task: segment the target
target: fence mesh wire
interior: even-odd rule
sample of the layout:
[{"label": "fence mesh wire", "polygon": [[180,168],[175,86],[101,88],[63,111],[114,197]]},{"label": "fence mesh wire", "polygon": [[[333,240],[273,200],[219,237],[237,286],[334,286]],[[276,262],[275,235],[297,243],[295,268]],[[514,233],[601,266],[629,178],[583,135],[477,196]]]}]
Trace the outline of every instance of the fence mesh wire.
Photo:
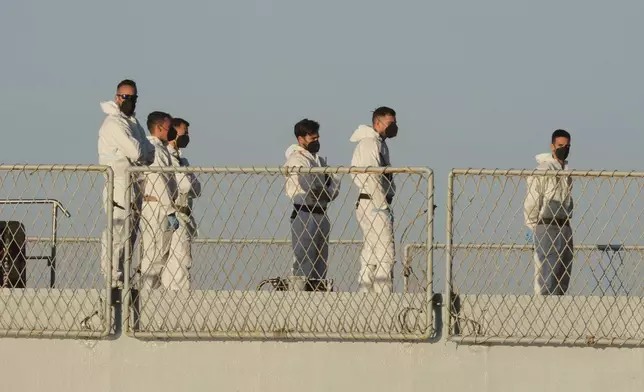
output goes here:
[{"label": "fence mesh wire", "polygon": [[[131,309],[126,332],[142,337],[243,337],[384,338],[423,338],[433,332],[428,290],[431,285],[428,258],[416,258],[405,268],[405,244],[427,246],[431,234],[433,177],[428,169],[377,169],[336,168],[287,170],[283,169],[147,168],[133,169],[130,179],[130,228],[139,231],[137,247],[133,249],[126,284],[132,295],[128,300]],[[366,182],[375,199],[360,199],[357,186]],[[182,192],[192,192],[190,211],[183,209]],[[408,270],[413,270],[415,290],[409,289]],[[383,195],[394,194],[391,183],[395,183],[395,195],[389,204]],[[367,230],[369,240],[366,251],[363,230]],[[361,268],[362,260],[375,267]],[[183,186],[184,180],[199,187]],[[360,215],[360,208],[368,212],[368,216]],[[382,192],[382,200],[373,192]],[[166,206],[163,200],[175,200]]]},{"label": "fence mesh wire", "polygon": [[[644,177],[634,173],[500,171],[490,170],[454,170],[450,177],[448,215],[447,291],[451,298],[448,333],[455,340],[465,342],[521,342],[589,344],[640,344],[644,339],[643,277],[642,247],[638,246],[644,233],[641,216],[644,211],[644,199],[641,194]],[[572,241],[567,237],[572,231]]]},{"label": "fence mesh wire", "polygon": [[[47,166],[19,165],[13,166],[0,166],[0,273],[0,334],[7,336],[101,337],[107,335],[112,327],[109,291],[100,270],[98,261],[101,251],[92,240],[111,228],[101,201],[103,193],[110,194],[112,190],[111,170],[104,167],[80,166]],[[61,247],[61,238],[79,237],[91,246]]]}]

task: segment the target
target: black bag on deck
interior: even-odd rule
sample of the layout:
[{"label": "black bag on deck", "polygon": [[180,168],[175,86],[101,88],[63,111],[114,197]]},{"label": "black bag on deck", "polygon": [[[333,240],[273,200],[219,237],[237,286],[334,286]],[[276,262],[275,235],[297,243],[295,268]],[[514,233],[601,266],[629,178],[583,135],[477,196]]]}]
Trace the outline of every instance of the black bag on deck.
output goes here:
[{"label": "black bag on deck", "polygon": [[26,284],[26,238],[24,225],[17,221],[0,221],[0,287],[5,288],[25,288]]}]

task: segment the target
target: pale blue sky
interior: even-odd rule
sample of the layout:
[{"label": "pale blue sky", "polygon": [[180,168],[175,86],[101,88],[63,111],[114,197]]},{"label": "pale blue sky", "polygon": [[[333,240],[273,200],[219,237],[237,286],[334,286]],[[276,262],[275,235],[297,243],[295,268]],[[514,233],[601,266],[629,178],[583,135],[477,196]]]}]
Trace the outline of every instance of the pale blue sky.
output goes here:
[{"label": "pale blue sky", "polygon": [[155,108],[190,120],[194,142],[187,152],[195,165],[275,165],[284,163],[284,150],[292,140],[292,124],[306,116],[322,123],[322,152],[334,164],[348,164],[353,146],[347,139],[358,124],[369,120],[370,109],[387,104],[399,111],[400,135],[390,143],[394,165],[424,165],[436,169],[438,183],[444,183],[450,167],[533,167],[533,156],[547,148],[549,133],[558,126],[573,132],[572,165],[579,168],[642,169],[641,152],[644,128],[642,78],[644,59],[640,46],[644,30],[644,2],[636,0],[500,1],[315,1],[289,0],[235,1],[52,1],[4,0],[0,6],[1,65],[0,112],[7,136],[0,147],[2,163],[91,163],[97,160],[96,145],[97,131],[103,117],[98,102],[112,97],[116,82],[129,76],[140,84],[139,119]]},{"label": "pale blue sky", "polygon": [[399,111],[400,136],[389,143],[394,166],[427,166],[435,170],[437,199],[436,236],[444,237],[444,206],[448,170],[453,167],[534,168],[534,156],[548,149],[550,132],[562,126],[573,134],[572,168],[641,170],[644,121],[642,78],[644,67],[641,40],[644,35],[644,3],[640,0],[546,0],[432,1],[332,0],[311,2],[302,0],[174,1],[3,0],[0,4],[0,112],[6,136],[0,147],[0,163],[95,163],[97,132],[103,117],[98,102],[112,98],[117,82],[126,77],[138,81],[140,98],[138,116],[142,122],[151,110],[163,110],[190,120],[193,142],[186,152],[194,165],[213,166],[282,165],[286,147],[293,141],[292,125],[305,116],[321,122],[322,152],[333,165],[349,165],[353,144],[348,140],[355,127],[370,120],[370,110],[383,104]]}]

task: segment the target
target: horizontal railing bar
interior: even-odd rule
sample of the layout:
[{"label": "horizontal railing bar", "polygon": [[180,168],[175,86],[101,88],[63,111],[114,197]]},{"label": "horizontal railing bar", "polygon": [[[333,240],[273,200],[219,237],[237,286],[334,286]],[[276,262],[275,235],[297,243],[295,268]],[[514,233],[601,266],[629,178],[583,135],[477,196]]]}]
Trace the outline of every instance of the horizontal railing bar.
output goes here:
[{"label": "horizontal railing bar", "polygon": [[224,167],[202,167],[198,166],[182,167],[158,167],[132,167],[128,168],[128,172],[147,172],[145,173],[158,172],[187,173],[210,173],[233,174],[278,174],[301,173],[322,174],[326,173],[337,174],[375,174],[392,173],[423,174],[432,175],[432,170],[426,167],[359,167],[318,167],[314,168],[292,167],[232,167],[228,168]]},{"label": "horizontal railing bar", "polygon": [[[192,242],[196,244],[234,244],[291,245],[291,239],[229,239],[207,238],[196,238]],[[453,244],[452,249],[469,250],[508,250],[533,251],[532,245],[526,244],[491,244]],[[57,237],[57,243],[100,243],[100,237]],[[574,250],[589,251],[594,250],[605,251],[599,247],[606,247],[608,244],[600,244],[594,245],[588,244],[574,245]],[[607,246],[614,247],[618,247],[622,250],[627,251],[644,251],[644,246],[634,245],[625,245],[615,244]],[[356,240],[329,240],[329,244],[340,245],[361,245],[364,241]],[[39,242],[52,243],[52,237],[40,237],[32,236],[27,238],[28,242]],[[427,245],[420,243],[408,243],[408,247],[424,249]],[[434,243],[433,249],[446,249],[447,245],[442,243]]]},{"label": "horizontal railing bar", "polygon": [[580,177],[644,177],[644,172],[628,171],[603,171],[589,170],[585,171],[577,170],[550,170],[528,169],[479,169],[472,168],[468,169],[452,169],[451,174],[459,176],[466,175],[508,176],[530,176],[534,175],[541,176],[549,176],[554,175]]},{"label": "horizontal railing bar", "polygon": [[72,216],[68,211],[62,204],[61,202],[55,199],[0,199],[0,204],[14,204],[21,205],[26,204],[24,205],[39,204],[51,204],[62,211],[65,216],[70,217]]},{"label": "horizontal railing bar", "polygon": [[103,165],[59,164],[50,165],[40,164],[17,164],[13,165],[0,165],[0,171],[111,171],[112,169],[108,166]]}]

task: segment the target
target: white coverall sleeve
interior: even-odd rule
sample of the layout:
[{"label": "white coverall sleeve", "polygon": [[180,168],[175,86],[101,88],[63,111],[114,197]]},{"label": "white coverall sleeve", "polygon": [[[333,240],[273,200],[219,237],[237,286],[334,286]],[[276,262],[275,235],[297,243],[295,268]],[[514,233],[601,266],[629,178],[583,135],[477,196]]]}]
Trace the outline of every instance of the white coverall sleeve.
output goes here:
[{"label": "white coverall sleeve", "polygon": [[[188,174],[179,172],[175,174],[175,179],[179,194],[186,194],[190,193],[191,189],[191,182]],[[178,168],[182,166],[180,158],[171,153],[171,158],[172,166]]]},{"label": "white coverall sleeve", "polygon": [[192,173],[177,173],[175,176],[179,194],[186,195],[195,198],[201,196],[201,185],[196,176]]},{"label": "white coverall sleeve", "polygon": [[142,147],[138,140],[131,134],[130,130],[119,124],[115,121],[110,121],[105,124],[106,129],[105,129],[103,134],[106,140],[110,140],[117,149],[122,152],[125,157],[134,162],[135,162],[141,159],[143,155]]},{"label": "white coverall sleeve", "polygon": [[[387,209],[388,205],[386,201],[386,192],[382,183],[382,174],[363,174],[356,176],[363,182],[361,185],[362,192],[371,196],[372,201],[377,208],[383,209]],[[382,166],[382,162],[380,160],[380,154],[378,142],[374,139],[363,139],[358,146],[361,150],[361,159],[360,166],[367,167],[378,167]]]},{"label": "white coverall sleeve", "polygon": [[[327,173],[325,176],[325,196],[329,198],[329,200],[335,200],[339,194],[340,186],[340,182],[339,178],[335,175],[331,173]],[[326,160],[321,160],[323,168],[328,166]]]},{"label": "white coverall sleeve", "polygon": [[189,178],[191,186],[190,193],[190,197],[197,198],[201,196],[201,191],[202,191],[200,182],[197,177],[194,173],[188,173],[187,176]]},{"label": "white coverall sleeve", "polygon": [[[288,197],[292,200],[293,204],[306,205],[306,197],[310,190],[310,185],[306,178],[311,177],[306,174],[302,174],[295,172],[287,175],[286,180],[285,191]],[[285,167],[290,168],[302,167],[307,168],[310,166],[306,159],[299,153],[295,152],[286,160]]]},{"label": "white coverall sleeve", "polygon": [[572,178],[568,177],[568,181],[569,195],[570,201],[569,199],[570,205],[568,219],[572,219],[574,208],[574,200],[572,196],[572,192],[573,184]]},{"label": "white coverall sleeve", "polygon": [[[201,186],[200,182],[197,176],[193,173],[185,173],[190,185],[190,189],[188,191],[188,196],[193,198],[197,198],[201,196],[201,191],[202,193]],[[184,167],[188,167],[190,162],[185,158],[180,158],[180,165]]]},{"label": "white coverall sleeve", "polygon": [[[167,173],[156,173],[147,173],[147,180],[146,189],[152,193],[148,196],[155,196],[161,205],[174,209],[174,200],[176,196],[176,187],[174,175]],[[172,163],[164,153],[163,149],[156,149],[155,158],[152,166],[158,166],[165,167],[172,166]]]},{"label": "white coverall sleeve", "polygon": [[543,202],[542,182],[540,176],[530,176],[527,180],[527,190],[524,202],[524,220],[526,226],[534,231],[539,219],[540,212],[542,208]]},{"label": "white coverall sleeve", "polygon": [[155,147],[146,136],[145,132],[137,121],[137,126],[138,136],[141,145],[142,155],[139,161],[140,164],[145,165],[150,165],[154,162],[155,156]]}]

